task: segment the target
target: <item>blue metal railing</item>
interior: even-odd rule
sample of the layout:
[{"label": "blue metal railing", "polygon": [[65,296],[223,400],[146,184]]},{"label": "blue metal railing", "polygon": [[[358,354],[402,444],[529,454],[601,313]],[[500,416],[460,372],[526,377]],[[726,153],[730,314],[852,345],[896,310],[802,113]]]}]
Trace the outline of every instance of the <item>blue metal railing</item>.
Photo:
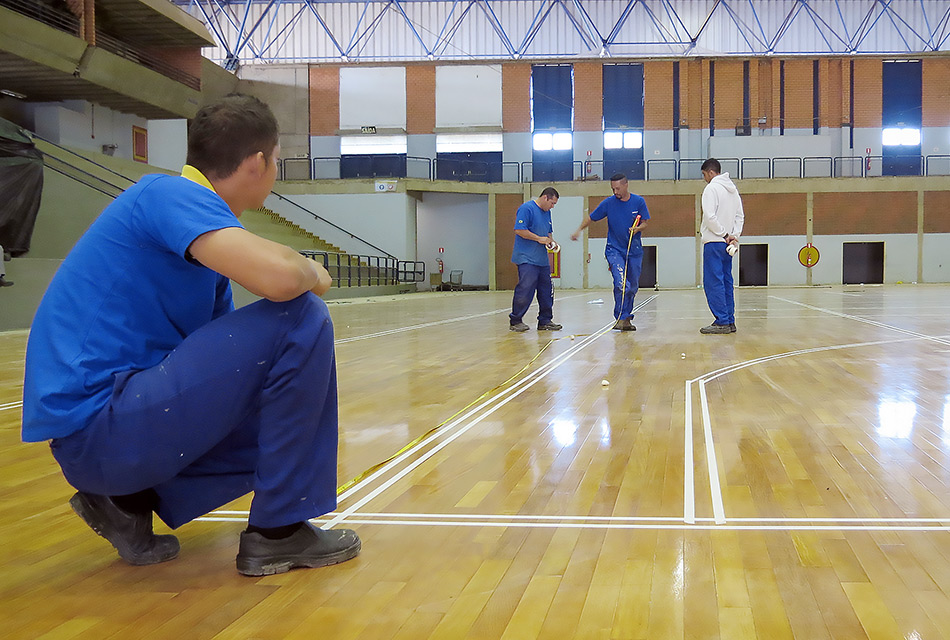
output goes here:
[{"label": "blue metal railing", "polygon": [[[889,175],[950,176],[950,155],[939,154],[924,156],[835,156],[719,158],[723,171],[738,179],[873,177]],[[602,160],[575,160],[561,164],[507,161],[494,163],[487,161],[452,161],[406,156],[407,161],[419,163],[424,169],[414,174],[408,167],[405,175],[367,175],[359,177],[440,179],[485,182],[529,183],[534,182],[562,182],[584,180],[607,180],[605,169],[615,170]],[[700,178],[700,168],[705,158],[631,160],[620,168],[633,180],[686,180]],[[341,179],[340,157],[325,156],[310,158],[290,158],[282,161],[279,178],[305,180]],[[887,163],[903,162],[903,169],[896,169]],[[382,159],[391,158],[392,153],[377,156]],[[919,164],[919,168],[907,172],[908,167]],[[454,170],[445,169],[451,162]],[[368,155],[368,163],[374,156]]]}]

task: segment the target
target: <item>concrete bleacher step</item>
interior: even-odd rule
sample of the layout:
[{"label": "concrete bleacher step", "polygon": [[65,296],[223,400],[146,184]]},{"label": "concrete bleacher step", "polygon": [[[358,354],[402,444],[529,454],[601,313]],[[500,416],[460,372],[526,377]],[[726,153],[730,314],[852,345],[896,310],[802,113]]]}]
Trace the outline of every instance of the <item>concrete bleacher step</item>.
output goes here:
[{"label": "concrete bleacher step", "polygon": [[289,221],[267,207],[263,207],[259,209],[245,211],[241,217],[242,224],[250,231],[277,242],[288,245],[299,250],[304,250],[324,251],[332,253],[344,253],[340,248],[324,240]]}]

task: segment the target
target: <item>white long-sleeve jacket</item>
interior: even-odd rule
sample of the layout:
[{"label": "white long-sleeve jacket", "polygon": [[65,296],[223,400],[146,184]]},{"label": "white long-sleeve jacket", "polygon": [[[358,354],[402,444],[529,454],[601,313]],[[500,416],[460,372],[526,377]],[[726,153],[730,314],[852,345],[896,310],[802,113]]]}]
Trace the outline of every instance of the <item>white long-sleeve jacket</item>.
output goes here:
[{"label": "white long-sleeve jacket", "polygon": [[723,173],[714,177],[705,187],[702,196],[702,210],[701,237],[704,244],[710,242],[725,242],[724,236],[728,234],[740,237],[744,222],[744,213],[741,200],[736,187],[729,177],[729,173]]}]

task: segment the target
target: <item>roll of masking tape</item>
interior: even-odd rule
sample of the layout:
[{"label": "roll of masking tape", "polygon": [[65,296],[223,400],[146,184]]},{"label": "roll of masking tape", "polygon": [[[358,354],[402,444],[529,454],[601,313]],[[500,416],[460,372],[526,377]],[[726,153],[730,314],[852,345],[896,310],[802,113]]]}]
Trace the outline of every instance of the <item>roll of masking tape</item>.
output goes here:
[{"label": "roll of masking tape", "polygon": [[558,253],[560,252],[560,248],[559,244],[554,241],[546,245],[547,248],[549,252],[554,253]]}]

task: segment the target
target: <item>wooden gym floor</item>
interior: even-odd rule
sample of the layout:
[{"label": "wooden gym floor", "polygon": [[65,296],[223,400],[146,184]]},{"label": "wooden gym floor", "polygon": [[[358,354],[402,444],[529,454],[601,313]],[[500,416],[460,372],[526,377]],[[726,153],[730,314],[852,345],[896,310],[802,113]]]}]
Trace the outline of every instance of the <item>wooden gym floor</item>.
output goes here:
[{"label": "wooden gym floor", "polygon": [[339,482],[344,487],[338,510],[321,521],[356,528],[363,540],[362,556],[343,565],[252,580],[236,574],[234,560],[249,501],[247,497],[180,529],[181,558],[159,566],[128,567],[67,508],[69,489],[44,445],[18,442],[25,332],[0,333],[0,612],[5,638],[324,638],[335,639],[513,638],[950,639],[950,286],[917,286],[746,289],[737,291],[738,334],[702,336],[697,329],[711,320],[701,291],[640,291],[635,334],[612,333],[608,291],[559,291],[554,314],[564,331],[538,334],[508,332],[509,292],[424,294],[331,304],[336,329],[341,423]]}]

